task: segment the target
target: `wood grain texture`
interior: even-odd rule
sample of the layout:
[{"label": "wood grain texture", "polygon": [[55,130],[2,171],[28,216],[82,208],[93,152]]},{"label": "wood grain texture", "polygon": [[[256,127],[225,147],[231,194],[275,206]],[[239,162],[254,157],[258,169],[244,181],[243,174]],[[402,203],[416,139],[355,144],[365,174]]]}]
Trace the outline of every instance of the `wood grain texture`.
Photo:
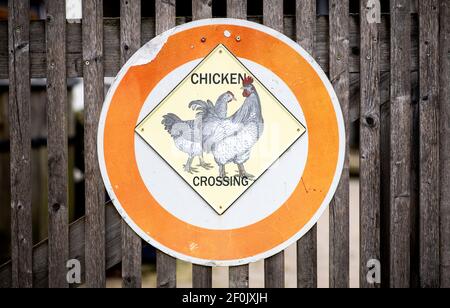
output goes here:
[{"label": "wood grain texture", "polygon": [[439,0],[420,0],[419,4],[420,40],[420,102],[419,106],[420,130],[420,286],[426,288],[436,288],[440,287],[439,244],[439,139],[439,20]]},{"label": "wood grain texture", "polygon": [[390,287],[410,287],[410,250],[411,184],[411,139],[412,123],[410,63],[410,45],[411,21],[409,13],[410,7],[410,0],[391,0],[391,94],[390,117],[390,145],[391,151],[390,174],[390,225],[389,229],[390,241]]},{"label": "wood grain texture", "polygon": [[[284,288],[285,283],[284,270],[284,252],[280,252],[280,253],[265,260],[265,265],[264,269],[265,277],[265,288]],[[263,0],[263,21],[264,25],[272,28],[282,33],[283,33],[283,1],[279,0]]]},{"label": "wood grain texture", "polygon": [[176,288],[177,284],[176,279],[176,259],[158,250],[157,251],[156,259],[157,281],[157,288]]},{"label": "wood grain texture", "polygon": [[[120,68],[120,20],[116,18],[104,18],[104,57],[105,77],[115,77]],[[45,21],[32,21],[30,25],[30,65],[32,78],[45,78],[47,71],[45,49]],[[82,36],[81,24],[72,23],[67,25],[67,74],[69,78],[76,77],[83,77]],[[317,61],[325,72],[329,72],[329,25],[327,16],[317,16],[316,23],[314,54]],[[352,74],[360,73],[359,45],[360,41],[359,16],[350,15],[350,48],[349,69]],[[380,26],[380,72],[390,72],[390,55],[389,16],[383,14]],[[141,22],[141,43],[146,43],[155,36],[155,19],[144,17]],[[418,70],[418,23],[413,18],[412,31],[412,43],[411,48],[412,70]],[[0,78],[8,79],[8,50],[6,45],[0,44]],[[284,16],[284,34],[296,41],[296,18],[292,16]],[[0,42],[8,39],[7,21],[0,21]],[[262,24],[263,16],[249,16],[247,20]],[[183,17],[177,17],[176,25],[184,23],[188,20]],[[356,98],[359,102],[359,93]],[[354,80],[359,81],[359,77]],[[359,103],[354,106],[359,106]]]},{"label": "wood grain texture", "polygon": [[330,205],[330,274],[329,279],[331,288],[345,288],[349,286],[349,137],[350,133],[349,112],[349,90],[350,84],[349,65],[349,0],[330,0],[330,78],[340,103],[344,118],[346,129],[346,151],[342,175],[335,195]]},{"label": "wood grain texture", "polygon": [[[176,259],[158,250],[156,256],[157,278],[157,288],[176,288]],[[176,1],[172,0],[155,0],[156,22],[156,36],[176,26]]]},{"label": "wood grain texture", "polygon": [[285,288],[285,256],[284,251],[278,254],[266,259],[265,258],[264,267],[264,284],[265,288]]},{"label": "wood grain texture", "polygon": [[440,120],[440,139],[439,137],[440,149],[439,157],[440,163],[440,222],[440,285],[444,288],[450,288],[450,167],[450,86],[450,22],[450,1],[442,0],[440,3],[440,65],[440,90],[439,94],[440,98],[439,112]]},{"label": "wood grain texture", "polygon": [[[128,60],[141,46],[141,0],[120,0],[120,30],[121,52],[121,62],[123,67]],[[142,285],[142,240],[123,219],[122,222],[122,288],[140,288]]]},{"label": "wood grain texture", "polygon": [[[192,272],[193,280],[193,288],[212,288],[212,268],[210,267],[197,265],[193,264]],[[192,10],[193,20],[212,18],[212,0],[192,0]]]},{"label": "wood grain texture", "polygon": [[155,0],[155,20],[156,36],[176,26],[176,0]]},{"label": "wood grain texture", "polygon": [[12,286],[16,288],[27,288],[32,287],[32,208],[31,199],[32,195],[31,188],[31,142],[30,127],[31,123],[30,112],[30,69],[29,52],[30,48],[29,25],[29,0],[12,0],[8,1],[9,23],[9,111],[10,137],[10,159],[11,193],[11,232],[12,276]]},{"label": "wood grain texture", "polygon": [[[297,288],[317,288],[317,226],[315,226],[297,242]],[[316,0],[296,0],[296,38],[299,45],[303,47],[306,51],[312,55],[314,54],[315,33],[316,21]]]},{"label": "wood grain texture", "polygon": [[193,288],[212,288],[212,269],[211,267],[196,265],[194,264],[192,268],[193,283],[192,284]]},{"label": "wood grain texture", "polygon": [[50,288],[65,288],[69,287],[66,277],[67,270],[66,265],[69,253],[68,190],[68,145],[67,96],[66,61],[66,35],[65,2],[58,0],[46,0],[46,7],[47,16],[46,21],[47,65],[47,116],[48,138],[48,185],[49,241],[48,264]]},{"label": "wood grain texture", "polygon": [[241,265],[243,266],[238,266],[230,267],[229,270],[229,287],[232,288],[249,288],[249,265]]},{"label": "wood grain texture", "polygon": [[212,0],[192,0],[192,16],[193,20],[197,20],[204,19],[212,18]]},{"label": "wood grain texture", "polygon": [[263,21],[264,25],[268,26],[282,33],[284,29],[283,6],[283,0],[263,0]]},{"label": "wood grain texture", "polygon": [[[121,262],[121,218],[114,206],[111,203],[105,206],[106,224],[106,270],[110,269]],[[84,217],[70,224],[69,231],[69,240],[70,244],[69,259],[78,259],[81,263],[82,284],[85,282],[85,234],[86,221]],[[38,288],[43,288],[48,287],[49,283],[48,268],[48,240],[45,240],[34,246],[33,251],[33,287]],[[12,286],[11,273],[11,261],[0,266],[0,288],[9,288]]]},{"label": "wood grain texture", "polygon": [[[241,266],[229,267],[229,284],[230,288],[249,288],[249,265],[243,265]],[[227,18],[243,19],[247,19],[247,0],[227,0]]]},{"label": "wood grain texture", "polygon": [[106,286],[105,271],[105,214],[104,210],[105,192],[98,163],[97,150],[97,128],[104,96],[103,48],[103,0],[83,0],[83,22],[82,26],[83,48],[83,65],[85,114],[84,123],[85,185],[86,231],[86,265],[86,286],[92,288],[101,288]]},{"label": "wood grain texture", "polygon": [[243,19],[247,19],[247,0],[227,0],[227,18]]},{"label": "wood grain texture", "polygon": [[380,56],[378,24],[369,22],[365,17],[372,8],[370,0],[360,1],[361,23],[361,62],[360,85],[361,89],[360,110],[360,263],[360,288],[380,287],[380,285],[368,283],[366,276],[369,269],[367,267],[368,261],[373,259],[381,260],[380,232],[380,193],[381,189],[380,180],[381,176],[380,155],[381,128],[380,123],[380,93],[380,75],[379,70]]}]

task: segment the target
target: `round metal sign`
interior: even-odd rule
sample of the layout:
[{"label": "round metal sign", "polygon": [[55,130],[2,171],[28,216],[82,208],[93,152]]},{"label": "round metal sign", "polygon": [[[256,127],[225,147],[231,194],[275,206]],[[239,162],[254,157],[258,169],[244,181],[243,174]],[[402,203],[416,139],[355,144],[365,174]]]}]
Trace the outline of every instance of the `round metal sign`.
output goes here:
[{"label": "round metal sign", "polygon": [[251,22],[229,19],[215,19],[194,22],[177,27],[155,38],[139,50],[120,71],[109,91],[102,110],[98,134],[99,163],[106,188],[119,213],[135,232],[152,245],[171,256],[201,265],[220,266],[240,265],[272,256],[300,238],[315,224],[330,202],[338,185],[343,167],[345,148],[345,127],[338,100],[329,81],[314,59],[293,41],[272,29]]}]

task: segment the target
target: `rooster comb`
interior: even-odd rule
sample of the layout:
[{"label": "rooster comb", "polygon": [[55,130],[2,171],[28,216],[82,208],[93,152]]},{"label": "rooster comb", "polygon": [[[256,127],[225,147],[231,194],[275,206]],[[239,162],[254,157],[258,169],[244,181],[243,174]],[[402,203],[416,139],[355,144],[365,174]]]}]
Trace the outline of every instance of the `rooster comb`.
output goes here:
[{"label": "rooster comb", "polygon": [[248,76],[244,78],[243,82],[243,86],[247,86],[253,84],[254,80],[251,76]]}]

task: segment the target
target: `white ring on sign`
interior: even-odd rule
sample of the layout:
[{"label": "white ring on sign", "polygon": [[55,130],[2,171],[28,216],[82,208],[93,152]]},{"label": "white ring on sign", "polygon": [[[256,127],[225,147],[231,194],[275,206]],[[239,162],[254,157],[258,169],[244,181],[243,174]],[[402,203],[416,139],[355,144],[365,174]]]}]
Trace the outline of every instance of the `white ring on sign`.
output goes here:
[{"label": "white ring on sign", "polygon": [[[98,152],[100,168],[107,192],[111,198],[114,205],[122,217],[133,230],[143,239],[153,246],[165,253],[173,257],[196,264],[210,266],[235,266],[255,262],[272,256],[282,251],[293,244],[309,231],[317,222],[327,208],[333,197],[339,184],[344,164],[346,145],[345,123],[339,101],[331,83],[317,62],[303,48],[283,34],[263,25],[243,20],[231,19],[204,19],[179,26],[164,33],[155,38],[139,50],[126,64],[120,71],[108,92],[100,117],[98,135]],[[162,48],[168,37],[174,34],[193,28],[209,25],[228,25],[241,26],[259,30],[278,39],[288,45],[310,63],[320,77],[330,96],[335,112],[338,124],[339,134],[339,154],[338,161],[333,181],[327,194],[322,204],[307,224],[298,232],[285,242],[263,253],[242,259],[234,260],[205,260],[186,255],[170,249],[153,239],[135,224],[124,210],[116,196],[108,176],[104,156],[103,139],[106,120],[107,115],[112,98],[118,86],[130,67],[142,64],[143,61],[151,61],[158,52],[157,47]],[[146,52],[151,53],[143,55]]]}]

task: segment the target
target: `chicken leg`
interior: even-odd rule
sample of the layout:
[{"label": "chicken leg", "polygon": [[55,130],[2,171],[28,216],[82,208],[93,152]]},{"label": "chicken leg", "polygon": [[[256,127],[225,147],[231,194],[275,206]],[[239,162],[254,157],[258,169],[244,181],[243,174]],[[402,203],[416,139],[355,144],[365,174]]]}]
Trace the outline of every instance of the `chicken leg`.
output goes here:
[{"label": "chicken leg", "polygon": [[205,162],[202,156],[199,157],[200,161],[200,164],[197,166],[204,168],[205,170],[209,170],[213,168],[211,164]]},{"label": "chicken leg", "polygon": [[254,176],[246,172],[245,168],[243,164],[238,164],[239,174],[240,177],[242,178],[253,179],[254,177]]},{"label": "chicken leg", "polygon": [[219,165],[219,177],[224,178],[226,177],[225,166],[223,165]]},{"label": "chicken leg", "polygon": [[186,164],[182,167],[184,167],[184,171],[188,173],[193,174],[194,172],[198,172],[199,171],[195,168],[192,168],[192,164],[194,157],[189,157]]}]

